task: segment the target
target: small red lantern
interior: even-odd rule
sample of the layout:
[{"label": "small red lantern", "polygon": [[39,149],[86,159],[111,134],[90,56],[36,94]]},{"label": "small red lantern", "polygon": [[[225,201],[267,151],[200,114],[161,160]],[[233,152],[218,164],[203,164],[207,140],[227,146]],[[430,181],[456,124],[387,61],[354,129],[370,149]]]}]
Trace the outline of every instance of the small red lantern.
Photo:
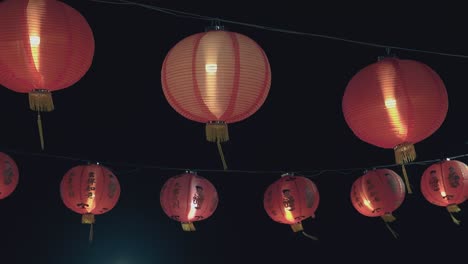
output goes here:
[{"label": "small red lantern", "polygon": [[458,220],[451,214],[462,210],[457,206],[462,203],[467,199],[468,191],[468,168],[465,163],[455,160],[446,160],[430,165],[424,172],[421,178],[421,191],[426,200],[435,205],[445,207],[451,215],[453,221],[457,224],[459,224]]},{"label": "small red lantern", "polygon": [[279,223],[285,224],[289,224],[294,232],[303,231],[302,221],[310,217],[315,218],[315,211],[317,210],[319,203],[319,193],[315,184],[309,179],[302,176],[294,176],[287,174],[285,174],[267,188],[264,194],[264,208],[271,219]]},{"label": "small red lantern", "polygon": [[92,240],[93,231],[92,227],[95,222],[95,215],[103,214],[114,208],[119,199],[121,190],[119,182],[116,176],[107,168],[98,164],[92,164],[88,165],[81,165],[71,168],[63,177],[60,187],[61,197],[66,207],[75,212],[82,215],[82,224],[91,224],[90,235],[90,240]]},{"label": "small red lantern", "polygon": [[433,134],[441,125],[445,119],[448,109],[448,98],[446,89],[442,80],[433,70],[423,63],[411,60],[404,60],[390,57],[386,57],[366,67],[360,71],[351,79],[346,88],[342,102],[342,108],[346,122],[356,136],[365,142],[383,148],[394,149],[397,165],[401,163],[408,193],[412,192],[408,181],[404,164],[412,161],[417,157],[413,144],[420,142]]},{"label": "small red lantern", "polygon": [[18,168],[14,160],[8,155],[4,153],[0,152],[0,174],[1,172],[0,181],[0,199],[4,199],[13,193],[17,186],[19,178],[19,173]]},{"label": "small red lantern", "polygon": [[166,181],[161,190],[160,195],[160,201],[162,208],[166,215],[175,220],[181,222],[182,228],[185,231],[196,231],[193,222],[206,219],[212,215],[216,209],[218,204],[218,195],[216,189],[212,183],[205,178],[200,176],[193,172],[188,172],[170,178]]},{"label": "small red lantern", "polygon": [[209,30],[189,36],[177,43],[168,53],[162,65],[161,80],[164,94],[169,103],[176,111],[187,119],[206,124],[206,139],[210,142],[217,142],[224,168],[228,169],[221,151],[220,142],[229,141],[227,124],[238,122],[247,118],[256,112],[264,102],[269,92],[271,81],[271,73],[269,61],[263,50],[255,41],[244,35],[224,30],[220,25]]},{"label": "small red lantern", "polygon": [[38,112],[38,121],[42,149],[44,144],[39,112],[51,112],[54,108],[51,92],[69,87],[81,79],[91,66],[95,47],[93,33],[85,18],[76,10],[62,2],[55,0],[4,0],[0,4],[0,84],[16,92],[29,94],[30,109]]},{"label": "small red lantern", "polygon": [[396,238],[396,233],[389,227],[387,223],[395,221],[397,219],[393,216],[392,212],[399,208],[404,200],[405,196],[405,186],[400,176],[392,170],[386,169],[376,169],[367,172],[353,183],[351,190],[351,200],[354,207],[358,212],[365,216],[372,217],[381,217],[384,221],[391,232]]}]

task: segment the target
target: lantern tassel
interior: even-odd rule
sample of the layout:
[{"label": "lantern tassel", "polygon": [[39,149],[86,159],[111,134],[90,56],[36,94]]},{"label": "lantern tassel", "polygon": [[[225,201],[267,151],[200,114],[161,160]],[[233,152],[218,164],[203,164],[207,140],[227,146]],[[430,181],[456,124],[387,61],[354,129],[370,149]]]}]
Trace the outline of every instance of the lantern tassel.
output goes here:
[{"label": "lantern tassel", "polygon": [[218,151],[220,155],[224,170],[227,170],[228,169],[227,166],[223,152],[221,144],[219,140],[217,142]]},{"label": "lantern tassel", "polygon": [[416,158],[416,154],[415,149],[413,144],[406,142],[396,146],[394,149],[395,159],[396,163],[402,165],[402,170],[408,194],[412,194],[412,190],[409,181],[404,164],[406,164],[415,160]]},{"label": "lantern tassel", "polygon": [[182,228],[183,230],[187,232],[196,231],[195,227],[193,223],[194,222],[183,222],[182,224],[181,222]]},{"label": "lantern tassel", "polygon": [[295,232],[303,231],[303,227],[301,222],[297,222],[299,223],[292,224],[290,225],[294,233]]},{"label": "lantern tassel", "polygon": [[44,140],[43,129],[41,117],[40,112],[38,112],[37,119],[37,123],[39,134],[40,139],[41,149],[44,150]]},{"label": "lantern tassel", "polygon": [[388,214],[384,214],[384,215],[380,217],[385,221],[383,222],[389,223],[394,222],[396,219],[397,218],[390,213],[386,213]]},{"label": "lantern tassel", "polygon": [[397,218],[390,213],[388,213],[381,216],[388,230],[391,232],[395,239],[398,239],[398,233],[397,233],[390,227],[389,223],[394,222],[396,219]]},{"label": "lantern tassel", "polygon": [[93,240],[93,234],[94,236],[93,231],[93,225],[91,222],[90,226],[89,237],[89,243],[91,244]]},{"label": "lantern tassel", "polygon": [[207,141],[212,142],[216,142],[217,144],[219,155],[220,155],[224,170],[227,170],[227,166],[224,155],[222,150],[221,143],[224,142],[229,141],[229,137],[228,128],[227,124],[223,121],[211,121],[207,123],[206,124],[205,129]]},{"label": "lantern tassel", "polygon": [[314,236],[310,235],[303,231],[302,232],[302,233],[304,236],[313,240],[318,240],[318,238]]},{"label": "lantern tassel", "polygon": [[53,102],[52,95],[48,90],[42,89],[37,89],[29,93],[28,93],[30,109],[34,111],[46,112],[50,112],[54,110],[54,106]]},{"label": "lantern tassel", "polygon": [[460,225],[461,221],[455,218],[455,215],[454,217],[453,213],[457,213],[461,211],[461,209],[456,204],[452,204],[452,205],[447,206],[447,210],[449,213],[452,220],[455,224]]},{"label": "lantern tassel", "polygon": [[385,222],[385,224],[387,228],[392,234],[395,239],[398,239],[398,233],[397,233],[392,229],[388,223],[389,222]]},{"label": "lantern tassel", "polygon": [[412,194],[413,193],[411,187],[409,180],[404,164],[401,164],[402,168],[403,175],[408,194]]}]

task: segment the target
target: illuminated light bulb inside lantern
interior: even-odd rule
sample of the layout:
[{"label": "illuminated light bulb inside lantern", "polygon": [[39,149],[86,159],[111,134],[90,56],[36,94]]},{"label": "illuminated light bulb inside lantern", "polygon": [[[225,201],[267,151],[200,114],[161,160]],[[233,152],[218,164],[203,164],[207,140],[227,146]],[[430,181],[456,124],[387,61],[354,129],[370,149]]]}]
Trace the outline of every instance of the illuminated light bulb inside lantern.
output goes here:
[{"label": "illuminated light bulb inside lantern", "polygon": [[387,109],[390,108],[396,108],[396,100],[392,98],[388,99],[385,100],[385,105]]},{"label": "illuminated light bulb inside lantern", "polygon": [[40,37],[38,36],[30,36],[30,43],[31,47],[35,47],[34,48],[39,46],[40,42]]},{"label": "illuminated light bulb inside lantern", "polygon": [[397,76],[396,75],[395,68],[390,64],[383,64],[378,73],[378,80],[380,84],[381,90],[383,94],[385,106],[391,124],[396,135],[403,140],[406,140],[407,132],[406,123],[405,125],[398,110],[398,105],[395,94]]},{"label": "illuminated light bulb inside lantern", "polygon": [[[219,91],[218,81],[220,81],[218,77],[218,65],[215,63],[205,63],[205,72],[206,92],[204,97],[204,101],[211,113],[213,113],[216,118],[220,118],[223,113],[223,109],[220,106],[219,101],[219,94],[223,91]],[[206,61],[215,61],[215,59],[210,59]]]},{"label": "illuminated light bulb inside lantern", "polygon": [[213,74],[217,72],[217,64],[206,64],[205,67],[205,71],[209,74]]},{"label": "illuminated light bulb inside lantern", "polygon": [[446,196],[446,192],[445,191],[441,191],[441,195],[444,199]]}]

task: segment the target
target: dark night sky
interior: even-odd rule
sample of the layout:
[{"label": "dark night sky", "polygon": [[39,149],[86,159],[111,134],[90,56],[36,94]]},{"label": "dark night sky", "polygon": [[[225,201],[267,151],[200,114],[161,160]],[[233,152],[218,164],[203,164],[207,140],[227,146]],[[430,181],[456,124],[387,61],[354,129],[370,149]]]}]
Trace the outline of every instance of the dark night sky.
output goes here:
[{"label": "dark night sky", "polygon": [[[170,107],[161,90],[160,73],[162,62],[169,49],[184,37],[203,31],[210,21],[177,17],[134,6],[66,0],[86,18],[94,31],[96,49],[93,65],[84,78],[70,88],[54,93],[55,112],[43,114],[46,145],[45,151],[40,150],[34,113],[29,110],[26,95],[0,88],[2,123],[0,147],[16,161],[20,170],[20,182],[14,194],[0,202],[1,254],[7,263],[80,263],[95,264],[200,263],[287,263],[298,262],[333,263],[341,257],[357,262],[389,260],[407,261],[408,256],[422,261],[442,260],[449,255],[451,261],[462,260],[468,237],[468,215],[464,209],[457,216],[462,222],[461,227],[453,224],[446,209],[427,203],[419,190],[419,179],[426,166],[412,165],[407,168],[414,191],[394,214],[398,219],[392,226],[401,236],[396,241],[380,219],[366,218],[353,208],[349,199],[351,184],[362,173],[358,171],[345,175],[335,171],[312,177],[320,192],[321,201],[314,220],[309,219],[303,222],[306,231],[321,238],[316,242],[291,231],[290,227],[273,222],[263,209],[263,193],[267,186],[280,177],[280,173],[198,172],[216,186],[221,201],[213,217],[196,224],[197,232],[184,233],[178,224],[164,214],[159,203],[159,191],[166,179],[182,171],[151,168],[159,166],[193,169],[222,170],[216,145],[204,140],[204,125],[183,118]],[[378,148],[358,140],[346,125],[341,109],[341,99],[348,81],[360,69],[376,61],[377,57],[385,54],[385,49],[353,44],[334,40],[262,30],[235,24],[223,23],[231,31],[245,34],[258,42],[268,56],[272,71],[272,86],[267,100],[257,113],[245,120],[229,126],[231,141],[223,145],[229,168],[233,170],[264,171],[312,171],[324,169],[364,168],[393,163],[393,151]],[[403,8],[358,7],[308,8],[306,3],[288,6],[284,3],[256,7],[231,1],[226,3],[204,2],[139,1],[155,5],[208,16],[273,27],[416,49],[468,55],[468,39],[464,35],[466,23],[455,16],[441,20],[426,12],[402,12]],[[416,145],[419,160],[438,159],[467,153],[466,98],[468,59],[407,51],[393,50],[397,57],[421,61],[436,71],[445,83],[450,98],[447,119],[436,133]],[[113,169],[120,182],[122,191],[119,202],[113,210],[96,218],[94,243],[88,246],[88,226],[80,224],[80,216],[66,208],[60,199],[59,182],[67,170],[88,160],[97,161]],[[73,157],[77,160],[54,157]]]}]

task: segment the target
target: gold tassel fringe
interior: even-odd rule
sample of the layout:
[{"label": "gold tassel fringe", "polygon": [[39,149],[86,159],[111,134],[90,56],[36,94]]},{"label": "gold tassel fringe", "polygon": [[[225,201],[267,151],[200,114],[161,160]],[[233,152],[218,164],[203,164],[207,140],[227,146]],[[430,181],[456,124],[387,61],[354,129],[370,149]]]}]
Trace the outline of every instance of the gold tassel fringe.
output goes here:
[{"label": "gold tassel fringe", "polygon": [[401,164],[402,168],[403,176],[405,183],[407,191],[408,194],[412,194],[413,193],[411,187],[409,180],[404,164]]},{"label": "gold tassel fringe", "polygon": [[181,223],[182,227],[183,230],[188,232],[192,231],[196,231],[196,230],[193,223],[191,222],[183,222]]},{"label": "gold tassel fringe", "polygon": [[41,118],[40,113],[39,111],[38,113],[37,120],[37,124],[39,133],[41,148],[43,151],[44,149],[44,142],[43,127]]},{"label": "gold tassel fringe", "polygon": [[290,225],[294,233],[295,232],[303,231],[303,227],[301,222],[297,222],[299,223],[292,224]]},{"label": "gold tassel fringe", "polygon": [[30,109],[34,111],[45,112],[50,112],[54,110],[54,106],[53,102],[52,95],[48,90],[42,89],[38,89],[29,93],[29,101]]},{"label": "gold tassel fringe", "polygon": [[413,144],[409,143],[403,143],[398,145],[394,148],[395,158],[397,164],[405,164],[414,161],[416,158],[416,154],[415,149]]},{"label": "gold tassel fringe", "polygon": [[94,214],[90,213],[87,213],[82,215],[82,224],[94,224],[95,222],[95,218]]},{"label": "gold tassel fringe", "polygon": [[313,240],[318,240],[318,238],[314,236],[310,235],[303,231],[302,230],[302,234],[308,238],[309,238]]},{"label": "gold tassel fringe", "polygon": [[90,225],[89,238],[89,243],[92,243],[94,234],[93,229],[93,225],[95,224],[91,223]]},{"label": "gold tassel fringe", "polygon": [[395,239],[398,239],[398,233],[397,233],[392,229],[388,223],[388,222],[385,221],[385,224],[387,228],[392,234]]},{"label": "gold tassel fringe", "polygon": [[213,121],[208,123],[207,123],[205,128],[207,141],[212,142],[224,142],[229,141],[229,138],[228,127],[226,123],[222,121]]},{"label": "gold tassel fringe", "polygon": [[453,213],[457,213],[461,211],[457,204],[453,204],[446,207],[448,212],[449,212],[450,216],[452,220],[455,224],[460,225],[461,221],[455,218],[455,215],[454,217]]},{"label": "gold tassel fringe", "polygon": [[453,204],[451,205],[450,205],[446,207],[448,211],[448,212],[453,213],[457,213],[461,211],[461,210],[458,206],[457,204]]},{"label": "gold tassel fringe", "polygon": [[402,165],[402,170],[407,191],[408,194],[412,194],[412,190],[409,181],[408,177],[404,164],[410,163],[416,159],[416,154],[415,149],[413,144],[406,142],[396,146],[394,149],[395,159],[396,163]]},{"label": "gold tassel fringe", "polygon": [[397,219],[390,213],[386,214],[385,214],[382,216],[381,217],[384,221],[384,222],[388,223],[393,222]]},{"label": "gold tassel fringe", "polygon": [[227,164],[225,160],[225,159],[222,148],[220,141],[217,141],[218,152],[219,152],[223,166],[224,170],[227,170],[228,169]]}]

